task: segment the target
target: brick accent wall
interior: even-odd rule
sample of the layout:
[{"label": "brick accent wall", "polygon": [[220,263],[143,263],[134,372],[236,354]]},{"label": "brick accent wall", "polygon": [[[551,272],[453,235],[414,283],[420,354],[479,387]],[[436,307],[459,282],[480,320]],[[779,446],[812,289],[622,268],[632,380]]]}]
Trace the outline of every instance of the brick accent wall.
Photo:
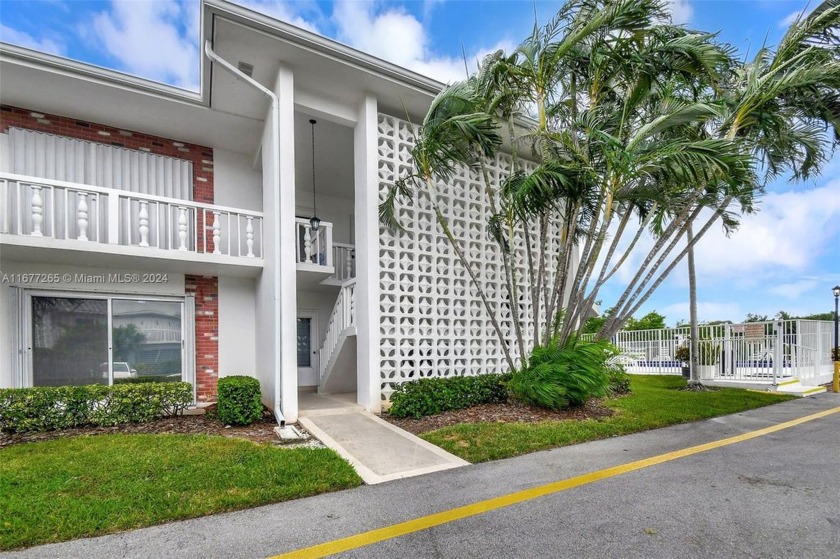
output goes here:
[{"label": "brick accent wall", "polygon": [[195,317],[196,321],[195,334],[196,368],[196,393],[198,401],[211,401],[216,399],[218,378],[218,277],[185,275],[185,289],[187,293],[195,295]]},{"label": "brick accent wall", "polygon": [[[213,161],[213,149],[207,147],[72,118],[0,104],[0,133],[6,133],[10,127],[32,130],[187,160],[193,162],[193,200],[202,203],[214,204]],[[196,335],[196,395],[201,402],[215,400],[217,391],[218,369],[218,277],[185,275],[185,290],[187,294],[194,294],[196,299],[195,331]],[[204,235],[200,234],[197,239],[202,251]],[[207,231],[208,243],[212,243],[212,231]],[[199,215],[199,231],[204,226]]]}]

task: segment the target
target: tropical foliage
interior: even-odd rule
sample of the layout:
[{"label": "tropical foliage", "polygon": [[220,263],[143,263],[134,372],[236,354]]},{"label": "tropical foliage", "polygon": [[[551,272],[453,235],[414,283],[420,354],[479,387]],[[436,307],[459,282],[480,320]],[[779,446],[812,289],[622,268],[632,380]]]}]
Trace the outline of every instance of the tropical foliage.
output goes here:
[{"label": "tropical foliage", "polygon": [[[602,397],[607,394],[610,383],[607,364],[608,360],[618,354],[618,350],[606,341],[586,342],[573,337],[561,343],[556,336],[544,346],[536,346],[531,353],[527,367],[515,372],[508,383],[508,388],[512,396],[527,404],[545,408],[560,410],[572,406],[580,406],[592,397]],[[619,374],[616,383],[621,384]]]},{"label": "tropical foliage", "polygon": [[[840,2],[829,0],[793,23],[776,49],[761,47],[749,61],[736,60],[734,49],[711,34],[670,24],[663,0],[569,0],[546,26],[536,27],[514,52],[489,54],[472,76],[441,91],[419,127],[413,152],[414,169],[395,184],[380,208],[381,221],[399,230],[394,206],[423,197],[471,279],[485,307],[511,370],[527,367],[530,347],[564,348],[574,337],[605,285],[624,265],[630,266],[630,277],[598,331],[599,338],[608,339],[634,315],[688,252],[715,225],[733,232],[741,215],[754,211],[765,180],[790,172],[796,180],[817,174],[840,139]],[[496,243],[509,301],[529,300],[533,321],[525,321],[518,304],[509,305],[516,344],[511,345],[468,257],[453,234],[439,195],[460,165],[473,166],[483,179],[485,203],[493,212],[486,228]],[[511,163],[507,176],[491,175],[484,166],[488,158],[498,157],[504,144]],[[513,266],[513,246],[517,240],[525,245],[526,266]],[[641,249],[645,231],[654,237],[648,248]],[[628,258],[635,249],[642,258]]]}]

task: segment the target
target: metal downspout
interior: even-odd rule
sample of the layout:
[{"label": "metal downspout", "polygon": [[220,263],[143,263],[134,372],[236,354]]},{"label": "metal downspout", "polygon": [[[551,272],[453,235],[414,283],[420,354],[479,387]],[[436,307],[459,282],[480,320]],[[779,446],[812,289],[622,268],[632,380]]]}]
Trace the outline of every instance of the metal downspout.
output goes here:
[{"label": "metal downspout", "polygon": [[[271,101],[272,113],[272,139],[274,147],[271,151],[272,164],[277,182],[275,186],[278,194],[277,203],[279,207],[279,197],[280,187],[279,180],[280,158],[279,147],[280,143],[279,118],[279,99],[276,94],[222,58],[213,51],[209,39],[204,44],[204,52],[210,60],[216,62],[235,76],[241,79],[268,97]],[[285,419],[282,413],[280,404],[281,400],[281,386],[282,380],[279,374],[281,359],[280,344],[273,344],[274,348],[275,378],[275,408],[274,412],[277,420],[282,427],[285,423]],[[278,269],[274,275],[275,322],[279,324],[280,318],[279,299],[277,295],[280,291],[280,275]],[[280,228],[276,226],[275,237],[272,244],[275,260],[279,266],[280,258]],[[275,217],[280,215],[279,208],[273,208]]]}]

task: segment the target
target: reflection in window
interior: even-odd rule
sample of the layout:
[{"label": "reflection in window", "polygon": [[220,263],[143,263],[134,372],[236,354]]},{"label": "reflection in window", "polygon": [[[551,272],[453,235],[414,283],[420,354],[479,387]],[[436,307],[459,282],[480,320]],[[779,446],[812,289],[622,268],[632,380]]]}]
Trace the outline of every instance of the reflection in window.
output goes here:
[{"label": "reflection in window", "polygon": [[114,299],[112,303],[112,330],[114,383],[135,382],[157,382],[180,381],[182,377],[182,306],[181,302]]}]

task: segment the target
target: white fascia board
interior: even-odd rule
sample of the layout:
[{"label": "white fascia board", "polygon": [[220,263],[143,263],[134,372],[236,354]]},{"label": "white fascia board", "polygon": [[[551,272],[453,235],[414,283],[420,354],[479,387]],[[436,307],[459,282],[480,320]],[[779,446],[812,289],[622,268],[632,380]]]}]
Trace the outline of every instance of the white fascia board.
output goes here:
[{"label": "white fascia board", "polygon": [[[445,87],[443,83],[319,35],[224,0],[203,0],[205,24],[212,21],[212,16],[216,15],[270,35],[297,47],[355,67],[400,85],[434,97]],[[205,25],[203,37],[212,41],[212,25]]]},{"label": "white fascia board", "polygon": [[93,82],[101,83],[108,86],[140,92],[171,101],[176,101],[207,106],[202,94],[146,79],[86,63],[76,61],[6,43],[0,42],[0,59],[25,66]]}]

